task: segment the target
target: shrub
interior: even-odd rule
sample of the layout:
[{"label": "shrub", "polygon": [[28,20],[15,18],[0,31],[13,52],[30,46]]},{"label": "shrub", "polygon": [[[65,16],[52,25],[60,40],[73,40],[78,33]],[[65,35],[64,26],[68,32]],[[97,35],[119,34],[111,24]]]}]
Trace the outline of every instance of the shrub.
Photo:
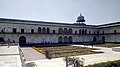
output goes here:
[{"label": "shrub", "polygon": [[45,53],[46,58],[51,59],[52,59],[52,52],[51,54],[49,50],[46,50]]},{"label": "shrub", "polygon": [[88,67],[109,67],[116,66],[120,65],[120,60],[114,60],[116,61],[111,61],[98,63],[91,65],[85,66]]}]

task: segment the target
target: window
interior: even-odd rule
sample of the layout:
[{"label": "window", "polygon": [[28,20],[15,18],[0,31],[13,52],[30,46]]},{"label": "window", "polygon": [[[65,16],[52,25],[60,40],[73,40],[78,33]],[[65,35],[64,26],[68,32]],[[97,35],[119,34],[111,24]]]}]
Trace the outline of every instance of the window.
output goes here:
[{"label": "window", "polygon": [[114,32],[115,33],[117,33],[115,29]]},{"label": "window", "polygon": [[31,33],[34,33],[34,29],[31,29]]},{"label": "window", "polygon": [[21,33],[24,33],[24,29],[21,29]]},{"label": "window", "polygon": [[46,33],[46,30],[44,26],[42,29],[42,33]]},{"label": "window", "polygon": [[53,34],[55,34],[55,30],[53,30]]},{"label": "window", "polygon": [[81,28],[79,31],[79,34],[81,34]]},{"label": "window", "polygon": [[13,33],[16,33],[17,31],[17,29],[15,28],[13,28]]},{"label": "window", "polygon": [[99,31],[97,31],[97,34],[99,34]]},{"label": "window", "polygon": [[87,34],[87,30],[85,30],[84,33]]},{"label": "window", "polygon": [[4,28],[0,31],[3,33],[5,33],[5,28]]},{"label": "window", "polygon": [[41,33],[41,27],[38,27],[38,33]]},{"label": "window", "polygon": [[68,34],[68,29],[66,28],[64,28],[64,34]]},{"label": "window", "polygon": [[75,34],[77,34],[77,31],[75,31]]},{"label": "window", "polygon": [[83,28],[82,33],[83,35],[85,33]]},{"label": "window", "polygon": [[89,31],[89,34],[91,34],[91,31]]},{"label": "window", "polygon": [[94,34],[97,34],[95,32],[94,30]]},{"label": "window", "polygon": [[72,29],[70,27],[69,32],[69,34],[72,34]]},{"label": "window", "polygon": [[59,34],[63,34],[63,29],[61,28],[59,28],[58,31]]},{"label": "window", "polygon": [[104,31],[101,33],[104,34]]},{"label": "window", "polygon": [[47,29],[47,34],[51,33],[50,32],[50,29],[48,27]]}]

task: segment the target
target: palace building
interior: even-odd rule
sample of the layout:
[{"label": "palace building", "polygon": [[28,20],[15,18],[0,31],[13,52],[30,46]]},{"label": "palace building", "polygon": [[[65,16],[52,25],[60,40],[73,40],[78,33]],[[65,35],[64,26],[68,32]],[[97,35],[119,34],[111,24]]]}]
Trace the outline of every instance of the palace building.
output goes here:
[{"label": "palace building", "polygon": [[85,24],[84,16],[80,15],[77,19],[76,23],[71,24],[65,23],[48,22],[38,21],[25,20],[13,19],[0,18],[0,43],[4,43],[8,41],[6,40],[9,40],[14,43],[26,44],[33,43],[38,43],[36,44],[43,43],[70,43],[68,44],[75,43],[120,43],[120,22],[116,22],[107,24],[99,25],[89,25]]}]

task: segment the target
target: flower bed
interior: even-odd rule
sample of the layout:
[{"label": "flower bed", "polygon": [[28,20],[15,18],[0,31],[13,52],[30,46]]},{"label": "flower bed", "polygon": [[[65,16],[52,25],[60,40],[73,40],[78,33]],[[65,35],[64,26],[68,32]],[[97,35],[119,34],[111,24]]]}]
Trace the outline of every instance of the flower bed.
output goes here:
[{"label": "flower bed", "polygon": [[45,52],[39,48],[32,46],[32,48],[39,52],[43,54],[45,54]]},{"label": "flower bed", "polygon": [[[91,50],[97,50],[93,48],[80,47],[74,46],[61,46],[59,47],[42,47],[40,48],[32,47],[39,52],[45,54],[46,55],[51,54],[49,55],[51,59],[52,58],[55,58],[69,56],[75,56],[82,55],[91,54],[102,53],[104,52],[95,52]],[[47,54],[46,53],[47,50]],[[41,51],[39,51],[39,50],[40,50]],[[49,56],[47,56],[47,57],[48,57]]]}]

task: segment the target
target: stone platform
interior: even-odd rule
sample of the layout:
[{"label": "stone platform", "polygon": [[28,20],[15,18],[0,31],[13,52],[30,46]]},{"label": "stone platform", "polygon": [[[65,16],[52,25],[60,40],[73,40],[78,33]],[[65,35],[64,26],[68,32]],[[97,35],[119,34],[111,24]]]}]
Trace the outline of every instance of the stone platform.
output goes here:
[{"label": "stone platform", "polygon": [[112,50],[115,51],[120,52],[120,47],[113,47]]},{"label": "stone platform", "polygon": [[18,46],[10,46],[8,49],[8,46],[0,46],[0,67],[22,67],[22,65],[20,57],[19,50]]}]

